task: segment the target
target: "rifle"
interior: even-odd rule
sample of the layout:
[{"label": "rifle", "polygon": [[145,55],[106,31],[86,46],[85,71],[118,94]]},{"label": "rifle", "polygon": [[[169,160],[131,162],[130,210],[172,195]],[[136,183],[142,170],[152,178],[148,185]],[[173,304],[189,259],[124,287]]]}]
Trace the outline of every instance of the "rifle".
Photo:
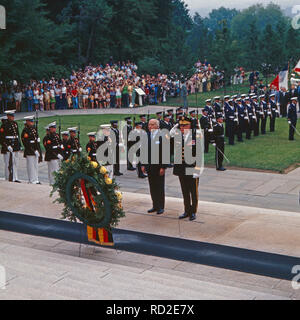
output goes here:
[{"label": "rifle", "polygon": [[40,155],[39,158],[39,162],[40,164],[43,160],[42,152],[40,144],[39,136],[38,131],[38,123],[39,119],[38,115],[38,111],[36,109],[35,123],[35,127],[37,136],[36,145],[38,151]]},{"label": "rifle", "polygon": [[61,141],[61,118],[59,118],[59,137]]}]

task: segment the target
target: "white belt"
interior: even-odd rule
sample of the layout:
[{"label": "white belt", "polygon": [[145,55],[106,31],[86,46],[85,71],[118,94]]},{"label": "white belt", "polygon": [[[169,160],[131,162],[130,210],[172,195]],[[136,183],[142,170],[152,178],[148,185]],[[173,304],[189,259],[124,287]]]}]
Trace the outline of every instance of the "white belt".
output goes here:
[{"label": "white belt", "polygon": [[55,149],[58,149],[58,146],[54,146],[51,148]]},{"label": "white belt", "polygon": [[36,142],[34,141],[30,141],[31,144],[34,144]]},{"label": "white belt", "polygon": [[78,152],[78,150],[72,150],[73,154],[74,153]]},{"label": "white belt", "polygon": [[96,156],[98,154],[92,154],[92,156]]},{"label": "white belt", "polygon": [[9,139],[18,139],[18,137],[16,136],[7,136],[4,138]]},{"label": "white belt", "polygon": [[233,119],[234,119],[234,116],[231,116],[228,118]]}]

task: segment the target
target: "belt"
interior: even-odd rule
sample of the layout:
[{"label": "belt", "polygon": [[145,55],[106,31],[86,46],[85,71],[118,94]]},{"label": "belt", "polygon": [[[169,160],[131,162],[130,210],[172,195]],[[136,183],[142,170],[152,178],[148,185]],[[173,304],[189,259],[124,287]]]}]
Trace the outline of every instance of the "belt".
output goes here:
[{"label": "belt", "polygon": [[29,142],[32,144],[34,144],[36,142],[32,140],[32,141]]},{"label": "belt", "polygon": [[72,150],[73,153],[77,153],[79,151],[77,150]]},{"label": "belt", "polygon": [[58,149],[58,146],[54,146],[51,148],[55,149]]},{"label": "belt", "polygon": [[96,156],[98,154],[92,154],[92,156]]},{"label": "belt", "polygon": [[18,139],[18,137],[16,136],[7,136],[4,138],[9,139]]}]

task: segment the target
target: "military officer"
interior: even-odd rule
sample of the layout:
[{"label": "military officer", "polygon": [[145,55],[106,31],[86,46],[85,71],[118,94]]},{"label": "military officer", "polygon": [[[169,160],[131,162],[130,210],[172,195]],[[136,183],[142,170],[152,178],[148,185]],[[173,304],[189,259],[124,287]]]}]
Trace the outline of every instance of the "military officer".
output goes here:
[{"label": "military officer", "polygon": [[289,139],[290,141],[294,141],[294,135],[297,124],[297,97],[293,97],[292,96],[291,101],[288,107],[288,122],[290,126],[289,133]]},{"label": "military officer", "polygon": [[140,121],[142,124],[142,129],[146,131],[147,133],[148,129],[148,124],[147,119],[145,114],[141,115],[140,116]]},{"label": "military officer", "polygon": [[235,121],[235,108],[233,104],[233,100],[232,99],[228,100],[227,98],[225,99],[224,108],[225,115],[226,127],[228,132],[229,142],[230,145],[234,145],[234,139]]},{"label": "military officer", "polygon": [[69,159],[71,154],[71,145],[69,143],[70,136],[69,131],[64,131],[63,133],[62,131],[62,136],[63,152],[63,160],[65,161]]},{"label": "military officer", "polygon": [[198,121],[196,113],[196,110],[191,110],[189,114],[190,114],[191,123],[192,125],[192,129],[199,129],[198,126]]},{"label": "military officer", "polygon": [[72,128],[68,128],[68,129],[70,136],[70,137],[67,144],[71,146],[70,150],[72,155],[80,155],[81,151],[82,153],[82,148],[81,148],[79,140],[76,136],[77,132],[78,129],[76,127]]},{"label": "military officer", "polygon": [[211,105],[212,100],[211,99],[207,99],[209,100],[206,100],[206,107],[205,105],[204,109],[207,113],[208,117],[212,119],[214,122],[215,118],[215,114],[212,106]]},{"label": "military officer", "polygon": [[166,113],[163,117],[163,119],[160,123],[160,129],[167,129],[169,132],[172,128],[172,124],[170,123],[170,119],[171,120],[169,115],[167,114]]},{"label": "military officer", "polygon": [[24,156],[26,159],[28,178],[30,184],[40,184],[38,176],[38,163],[42,161],[42,155],[40,154],[41,150],[40,145],[40,140],[36,129],[34,125],[34,116],[24,117],[25,122],[25,126],[22,132],[21,136],[22,142],[24,146]]},{"label": "military officer", "polygon": [[217,122],[214,126],[213,131],[214,129],[213,136],[213,144],[215,145],[216,151],[215,157],[216,161],[216,167],[217,171],[226,171],[226,170],[223,166],[224,155],[225,149],[225,139],[223,121],[223,117],[218,115]]},{"label": "military officer", "polygon": [[1,129],[3,135],[2,142],[2,148],[1,152],[4,156],[5,172],[5,179],[12,182],[21,183],[18,179],[18,155],[21,147],[19,133],[18,124],[14,121],[15,113],[15,109],[10,111],[6,111],[7,120],[2,124]]},{"label": "military officer", "polygon": [[243,142],[243,136],[245,119],[245,107],[243,106],[241,98],[237,98],[239,99],[236,99],[237,104],[238,122],[237,132],[238,142]]},{"label": "military officer", "polygon": [[127,170],[130,171],[135,171],[136,169],[134,168],[132,163],[130,162],[128,157],[129,155],[128,153],[130,149],[135,143],[136,142],[130,141],[129,140],[129,136],[130,134],[133,130],[132,122],[131,117],[126,117],[125,119],[126,123],[127,141]]},{"label": "military officer", "polygon": [[55,181],[53,173],[58,171],[60,163],[63,159],[63,146],[59,136],[56,132],[56,122],[52,122],[54,123],[49,124],[49,134],[44,138],[46,151],[45,156],[45,160],[48,164],[48,176],[50,185],[53,185]]},{"label": "military officer", "polygon": [[157,120],[158,120],[160,124],[160,128],[162,128],[163,116],[163,112],[157,112],[156,114]]},{"label": "military officer", "polygon": [[88,156],[91,160],[90,161],[98,162],[97,161],[97,150],[99,146],[99,142],[96,141],[96,132],[91,132],[86,135],[89,137],[89,141],[86,146],[86,151],[88,155]]},{"label": "military officer", "polygon": [[222,107],[220,101],[220,97],[218,96],[214,98],[215,103],[213,108],[215,113],[215,118],[217,118],[217,117],[222,115]]},{"label": "military officer", "polygon": [[[147,174],[142,170],[142,165],[140,161],[137,161],[137,164],[136,164],[138,176],[140,179],[144,179],[147,178]],[[140,134],[143,129],[143,127],[142,122],[138,122],[135,124],[135,128],[134,130]],[[136,154],[137,157],[140,157],[140,150],[138,150]],[[138,136],[136,142],[138,142],[140,140],[140,136],[139,138]]]},{"label": "military officer", "polygon": [[[190,165],[186,163],[186,153],[188,149],[193,149],[188,151],[194,158],[196,155],[196,143],[197,135],[196,130],[192,130],[192,120],[184,116],[183,116],[179,122],[179,128],[181,132],[182,139],[181,144],[182,142],[181,148],[177,148],[174,150],[181,149],[182,164],[175,164],[174,167],[173,174],[179,177],[182,192],[184,200],[184,204],[185,212],[178,219],[183,219],[187,218],[191,221],[195,220],[198,209],[198,192],[200,172],[200,167],[197,172],[192,175],[186,169],[196,168],[196,163]],[[175,139],[176,143],[178,143],[178,139]]]},{"label": "military officer", "polygon": [[246,115],[244,119],[245,119],[244,123],[245,125],[246,139],[249,140],[251,139],[251,134],[253,126],[253,115],[254,117],[253,109],[250,102],[250,98],[249,97],[245,97],[244,101],[245,105],[245,113]]},{"label": "military officer", "polygon": [[168,115],[170,118],[170,123],[172,127],[173,128],[175,124],[174,116],[174,112],[173,109],[168,109],[170,110],[167,110]]}]

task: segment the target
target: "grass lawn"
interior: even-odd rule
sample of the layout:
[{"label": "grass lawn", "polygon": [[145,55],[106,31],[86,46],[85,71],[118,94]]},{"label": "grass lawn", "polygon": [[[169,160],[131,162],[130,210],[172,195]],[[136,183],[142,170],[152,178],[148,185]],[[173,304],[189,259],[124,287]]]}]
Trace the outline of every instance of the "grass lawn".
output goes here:
[{"label": "grass lawn", "polygon": [[[244,133],[244,143],[238,143],[237,141],[235,146],[230,146],[226,143],[225,153],[231,164],[228,164],[224,159],[224,166],[229,167],[235,167],[277,171],[282,172],[289,167],[300,162],[300,137],[295,134],[295,141],[292,142],[288,141],[288,125],[286,119],[277,119],[276,124],[276,133],[269,133],[269,121],[267,125],[267,133],[265,136],[253,137],[250,141],[245,139]],[[123,120],[127,115],[90,115],[78,116],[74,115],[72,116],[65,116],[61,117],[62,131],[67,130],[67,128],[77,126],[80,122],[81,130],[81,144],[84,150],[88,141],[87,132],[98,131],[99,125],[108,123],[112,120]],[[39,118],[39,134],[42,140],[45,135],[44,127],[55,120],[59,124],[59,117]],[[205,157],[205,163],[208,165],[215,165],[215,152],[214,147],[210,144],[210,152]],[[24,126],[21,120],[19,122],[20,134]]]},{"label": "grass lawn", "polygon": [[[271,170],[283,173],[284,170],[293,165],[298,163],[300,166],[300,137],[295,134],[295,141],[288,141],[288,134],[289,128],[286,119],[281,118],[276,120],[276,129],[275,133],[269,133],[269,121],[267,125],[267,134],[264,136],[254,137],[250,140],[246,140],[244,135],[244,142],[240,143],[236,141],[236,146],[225,145],[225,153],[231,164],[228,164],[224,159],[224,165],[228,167],[232,166],[234,167],[249,168],[265,170]],[[206,164],[213,165],[215,164],[215,152],[214,147],[210,144],[210,152],[205,156]]]}]

